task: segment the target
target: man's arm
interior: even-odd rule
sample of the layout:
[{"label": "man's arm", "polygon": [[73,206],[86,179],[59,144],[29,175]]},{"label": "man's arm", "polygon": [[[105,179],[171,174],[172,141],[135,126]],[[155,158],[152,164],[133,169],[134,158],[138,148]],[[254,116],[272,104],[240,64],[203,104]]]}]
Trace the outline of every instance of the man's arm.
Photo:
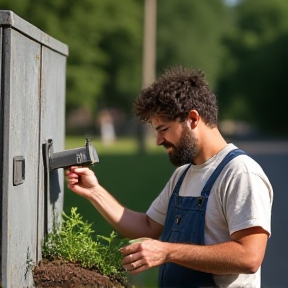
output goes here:
[{"label": "man's arm", "polygon": [[100,185],[93,171],[88,168],[71,167],[70,170],[66,170],[66,176],[69,190],[70,189],[79,195],[88,199],[98,211],[114,229],[124,237],[132,239],[143,237],[158,238],[161,234],[163,226],[153,220],[144,213],[135,212],[124,207],[110,194]]},{"label": "man's arm", "polygon": [[267,232],[260,227],[252,227],[234,233],[231,237],[231,241],[219,244],[205,246],[188,244],[170,243],[153,240],[148,240],[141,243],[136,243],[122,248],[121,251],[124,257],[122,264],[126,270],[132,274],[136,274],[152,267],[158,266],[165,263],[172,262],[196,270],[216,274],[246,274],[255,273],[259,268],[263,260],[265,252],[268,237]]}]

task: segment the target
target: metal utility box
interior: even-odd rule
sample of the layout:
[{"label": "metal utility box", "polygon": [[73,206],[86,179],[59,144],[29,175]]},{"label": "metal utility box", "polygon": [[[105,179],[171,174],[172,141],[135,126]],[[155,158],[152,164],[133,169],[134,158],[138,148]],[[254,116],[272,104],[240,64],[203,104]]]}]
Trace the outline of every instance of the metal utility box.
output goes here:
[{"label": "metal utility box", "polygon": [[43,160],[43,146],[49,139],[53,139],[53,146],[56,151],[64,150],[65,132],[65,103],[66,61],[69,47],[46,34],[10,11],[0,11],[0,59],[1,63],[0,70],[1,79],[0,86],[0,167],[1,235],[1,279],[2,287],[8,288],[33,287],[33,279],[31,265],[37,263],[41,258],[41,246],[44,234],[52,229],[54,221],[59,221],[63,210],[64,178],[62,169],[49,172],[45,171]]}]

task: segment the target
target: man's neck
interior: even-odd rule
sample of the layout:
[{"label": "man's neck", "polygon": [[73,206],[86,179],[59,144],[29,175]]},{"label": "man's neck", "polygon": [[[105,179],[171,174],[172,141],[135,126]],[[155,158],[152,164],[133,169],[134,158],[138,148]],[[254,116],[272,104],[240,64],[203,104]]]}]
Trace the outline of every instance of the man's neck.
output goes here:
[{"label": "man's neck", "polygon": [[197,165],[203,164],[227,146],[227,143],[219,131],[218,128],[212,128],[212,129],[207,127],[207,131],[205,128],[202,134],[198,139],[200,140],[198,144],[199,144],[199,149],[200,149],[198,154],[193,160],[194,164]]}]

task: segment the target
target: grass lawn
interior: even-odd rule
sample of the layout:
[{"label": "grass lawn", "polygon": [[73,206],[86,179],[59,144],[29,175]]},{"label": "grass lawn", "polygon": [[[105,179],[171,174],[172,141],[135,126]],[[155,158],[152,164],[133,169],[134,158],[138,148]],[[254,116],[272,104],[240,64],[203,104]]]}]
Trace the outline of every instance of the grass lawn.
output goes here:
[{"label": "grass lawn", "polygon": [[[100,162],[94,165],[93,169],[100,183],[121,203],[125,206],[133,210],[144,212],[147,210],[153,200],[161,191],[175,169],[169,161],[168,157],[162,147],[158,147],[154,144],[148,143],[146,155],[137,153],[137,140],[128,138],[130,139],[119,139],[112,145],[108,147],[104,147],[98,138],[91,140],[97,151]],[[69,214],[72,207],[78,207],[78,211],[89,223],[93,222],[93,228],[97,234],[107,236],[111,234],[112,228],[98,213],[89,201],[77,195],[65,188],[64,201],[64,211]],[[152,269],[151,271],[142,273],[132,278],[132,283],[138,287],[148,288],[152,287],[156,287],[157,269]],[[80,147],[85,145],[85,138],[81,137],[67,137],[66,142],[66,149]]]}]

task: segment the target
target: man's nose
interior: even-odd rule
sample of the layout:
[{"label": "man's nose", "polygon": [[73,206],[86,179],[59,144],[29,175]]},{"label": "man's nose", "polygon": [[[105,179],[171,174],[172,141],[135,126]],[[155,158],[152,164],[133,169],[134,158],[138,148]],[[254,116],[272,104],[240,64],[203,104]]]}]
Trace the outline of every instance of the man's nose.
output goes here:
[{"label": "man's nose", "polygon": [[162,145],[162,144],[164,141],[164,137],[162,137],[158,132],[156,139],[156,143],[158,146]]}]

